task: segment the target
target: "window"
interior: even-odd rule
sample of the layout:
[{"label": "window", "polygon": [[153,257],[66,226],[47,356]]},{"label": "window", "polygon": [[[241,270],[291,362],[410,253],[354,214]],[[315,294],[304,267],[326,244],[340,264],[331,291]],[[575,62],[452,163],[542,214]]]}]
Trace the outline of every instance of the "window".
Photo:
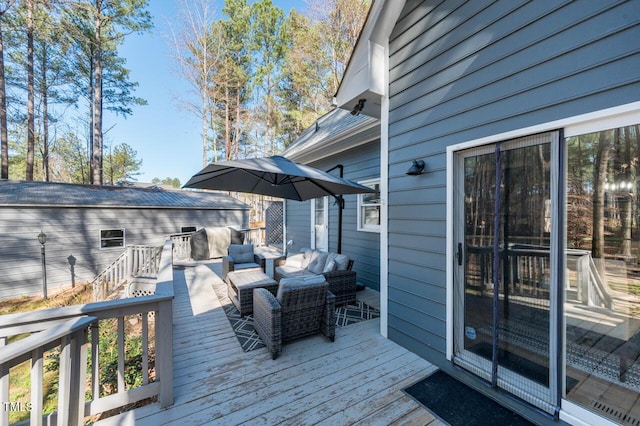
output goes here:
[{"label": "window", "polygon": [[380,179],[373,179],[359,182],[361,184],[377,191],[377,193],[358,194],[358,209],[357,211],[358,231],[375,232],[380,232],[380,207]]},{"label": "window", "polygon": [[110,229],[106,230],[100,230],[100,249],[124,247],[124,241],[125,229]]}]

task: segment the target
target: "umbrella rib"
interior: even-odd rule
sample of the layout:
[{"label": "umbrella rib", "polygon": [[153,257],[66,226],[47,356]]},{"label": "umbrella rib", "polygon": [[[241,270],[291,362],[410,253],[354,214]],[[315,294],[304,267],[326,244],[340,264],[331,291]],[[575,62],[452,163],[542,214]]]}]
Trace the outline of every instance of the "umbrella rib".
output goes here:
[{"label": "umbrella rib", "polygon": [[[211,171],[200,173],[194,176],[194,177],[198,177],[202,178],[202,181],[210,179],[213,179],[220,176],[223,176],[230,173],[234,171],[234,169],[229,167],[223,169],[215,171]],[[208,175],[213,175],[211,174],[215,174],[215,176],[210,176]]]},{"label": "umbrella rib", "polygon": [[308,181],[320,188],[324,191],[329,195],[334,196],[332,197],[337,198],[337,195],[332,192],[334,191],[331,191],[325,187],[314,180],[310,180]]}]

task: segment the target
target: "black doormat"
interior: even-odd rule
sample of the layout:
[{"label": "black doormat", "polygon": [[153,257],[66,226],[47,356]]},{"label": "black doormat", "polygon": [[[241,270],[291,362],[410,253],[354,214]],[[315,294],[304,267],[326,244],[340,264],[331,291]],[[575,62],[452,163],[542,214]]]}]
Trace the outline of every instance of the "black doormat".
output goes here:
[{"label": "black doormat", "polygon": [[482,426],[486,425],[499,426],[529,426],[533,424],[521,416],[506,408],[440,370],[408,388],[405,391],[444,421],[453,426]]}]

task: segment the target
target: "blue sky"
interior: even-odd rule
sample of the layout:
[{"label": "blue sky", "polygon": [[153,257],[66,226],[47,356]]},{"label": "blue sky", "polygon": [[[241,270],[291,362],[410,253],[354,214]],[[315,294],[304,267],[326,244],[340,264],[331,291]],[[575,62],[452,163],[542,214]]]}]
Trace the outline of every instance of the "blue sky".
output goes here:
[{"label": "blue sky", "polygon": [[[173,0],[151,0],[149,9],[154,19],[154,29],[142,35],[129,35],[120,51],[122,56],[127,59],[127,68],[131,70],[130,80],[140,83],[135,94],[147,101],[147,105],[133,107],[133,114],[125,119],[111,114],[106,114],[103,128],[105,132],[106,142],[111,145],[126,143],[136,150],[139,158],[143,160],[141,175],[136,178],[140,182],[149,182],[154,178],[177,177],[183,185],[193,175],[202,169],[200,123],[197,117],[180,106],[179,99],[190,95],[188,85],[176,73],[176,67],[171,59],[167,35],[169,30],[167,24],[175,14],[175,6]],[[293,8],[303,10],[306,5],[304,1],[286,0],[275,0],[272,2],[287,12]],[[216,10],[222,10],[223,0],[214,3]]]}]

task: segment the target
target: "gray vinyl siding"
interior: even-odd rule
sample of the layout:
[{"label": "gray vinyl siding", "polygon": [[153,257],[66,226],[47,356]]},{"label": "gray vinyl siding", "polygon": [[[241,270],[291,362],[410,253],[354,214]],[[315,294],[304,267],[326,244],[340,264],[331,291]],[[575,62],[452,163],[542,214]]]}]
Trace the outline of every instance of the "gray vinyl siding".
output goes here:
[{"label": "gray vinyl siding", "polygon": [[[346,195],[343,213],[343,225],[342,252],[354,260],[354,269],[357,273],[357,282],[375,290],[379,290],[380,277],[380,233],[357,231],[357,195]],[[380,150],[379,139],[358,147],[310,164],[309,165],[322,170],[328,170],[340,163],[344,166],[344,178],[357,182],[380,177]],[[290,250],[297,253],[302,247],[311,247],[311,202],[287,201],[287,240],[294,240]],[[329,250],[336,252],[338,241],[338,209],[333,198],[329,198]],[[337,170],[331,173],[338,174]]]},{"label": "gray vinyl siding", "polygon": [[285,200],[286,217],[286,241],[292,244],[287,246],[288,254],[299,252],[303,248],[311,247],[311,223],[310,202],[306,201],[302,202],[290,200]]},{"label": "gray vinyl siding", "polygon": [[47,235],[46,250],[47,282],[49,291],[72,286],[72,278],[68,256],[76,257],[75,283],[89,282],[123,252],[124,248],[100,249],[100,229],[125,229],[125,245],[162,244],[167,235],[179,233],[182,226],[195,226],[199,228],[209,226],[231,226],[239,228],[248,228],[248,211],[239,209],[227,210],[204,209],[120,208],[83,208],[61,207],[44,208],[35,206],[23,207],[4,207],[0,208],[0,299],[29,295],[42,294],[42,274],[40,245],[37,236],[42,229]]},{"label": "gray vinyl siding", "polygon": [[[447,146],[640,100],[640,1],[510,1],[468,0],[423,1],[409,0],[406,4],[390,38],[389,189],[388,203],[389,219],[389,338],[439,364],[443,364],[446,348],[446,154]],[[425,160],[427,173],[420,176],[406,176],[405,172],[415,158]]]}]

